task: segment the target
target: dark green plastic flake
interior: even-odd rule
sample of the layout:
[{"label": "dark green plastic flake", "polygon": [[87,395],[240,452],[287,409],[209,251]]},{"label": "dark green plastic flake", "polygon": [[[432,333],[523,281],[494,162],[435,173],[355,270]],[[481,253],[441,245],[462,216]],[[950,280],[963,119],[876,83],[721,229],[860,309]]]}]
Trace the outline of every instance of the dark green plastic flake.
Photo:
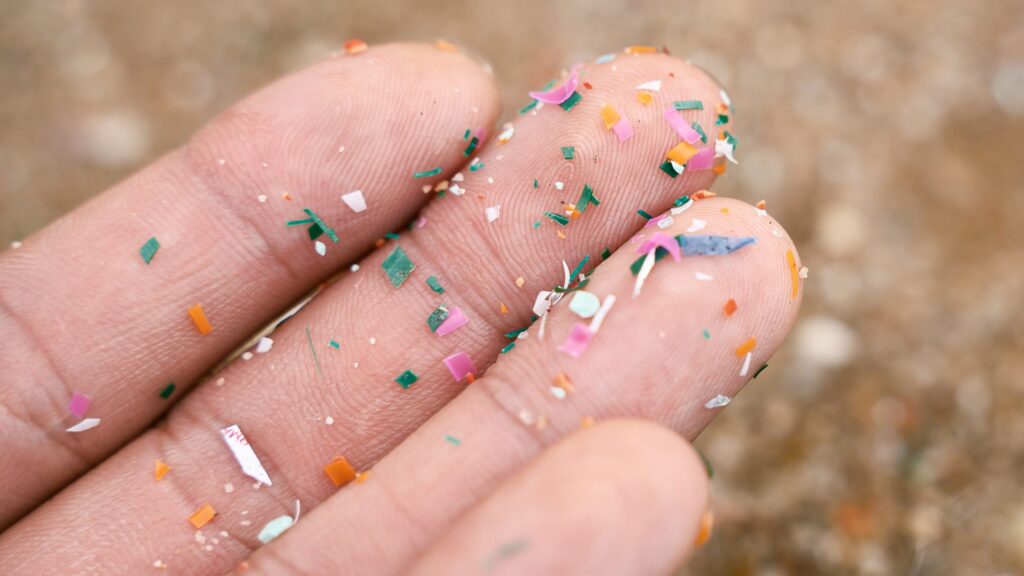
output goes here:
[{"label": "dark green plastic flake", "polygon": [[601,254],[602,261],[610,257],[612,253],[608,247],[605,247]]},{"label": "dark green plastic flake", "polygon": [[396,378],[393,380],[405,389],[408,389],[412,384],[416,382],[419,378],[416,374],[409,370],[406,370]]},{"label": "dark green plastic flake", "polygon": [[652,219],[652,216],[643,210],[641,209],[637,211],[637,214],[644,218],[648,220]]},{"label": "dark green plastic flake", "polygon": [[464,140],[469,139],[471,133],[471,129],[469,128],[467,128],[464,133],[464,137],[463,138]]},{"label": "dark green plastic flake", "polygon": [[683,195],[675,200],[672,204],[676,207],[680,207],[684,205],[691,200],[688,195]]},{"label": "dark green plastic flake", "polygon": [[307,208],[302,210],[310,217],[306,219],[289,221],[286,226],[292,226],[310,224],[309,233],[310,240],[314,240],[325,233],[334,243],[338,243],[340,239],[336,232],[329,226],[316,214],[311,210]]},{"label": "dark green plastic flake", "polygon": [[728,143],[733,146],[734,150],[738,148],[738,141],[730,132],[726,130],[727,131],[723,131],[725,137]]},{"label": "dark green plastic flake", "polygon": [[462,154],[466,157],[469,157],[473,152],[476,148],[480,140],[474,136]]},{"label": "dark green plastic flake", "polygon": [[570,220],[565,216],[551,212],[545,212],[545,216],[563,226],[566,226]]},{"label": "dark green plastic flake", "polygon": [[707,136],[700,124],[695,121],[690,125],[701,137],[702,143],[707,143]]},{"label": "dark green plastic flake", "polygon": [[396,246],[395,250],[383,261],[382,266],[393,286],[397,288],[401,286],[413,270],[415,266],[400,246]]},{"label": "dark green plastic flake", "polygon": [[170,383],[161,390],[160,395],[164,399],[168,399],[173,394],[176,389],[176,385],[174,383]]},{"label": "dark green plastic flake", "polygon": [[572,160],[574,157],[574,146],[562,146],[561,149],[564,160]]},{"label": "dark green plastic flake", "polygon": [[672,165],[671,161],[665,160],[659,167],[662,171],[669,175],[673,178],[677,178],[678,174]]},{"label": "dark green plastic flake", "polygon": [[533,188],[537,189],[538,187],[539,189],[539,183],[537,179],[534,179],[533,182]]},{"label": "dark green plastic flake", "polygon": [[333,339],[330,339],[329,344],[332,348],[336,349],[340,349],[340,343]]},{"label": "dark green plastic flake", "polygon": [[574,91],[568,98],[559,105],[561,108],[568,112],[569,111],[578,104],[582,97],[578,92]]},{"label": "dark green plastic flake", "polygon": [[442,295],[445,291],[443,287],[436,278],[436,277],[432,275],[427,278],[426,282],[431,289],[435,292]]},{"label": "dark green plastic flake", "polygon": [[717,117],[715,124],[717,126],[724,125],[728,123],[729,119],[727,115],[723,114],[719,114]]},{"label": "dark green plastic flake", "polygon": [[581,214],[584,212],[588,205],[592,204],[597,207],[600,203],[600,200],[593,194],[593,190],[587,185],[585,184],[578,202],[577,203],[576,208]]},{"label": "dark green plastic flake", "polygon": [[428,316],[427,321],[428,326],[432,332],[436,332],[437,328],[449,317],[449,311],[446,306],[440,305]]},{"label": "dark green plastic flake", "polygon": [[696,100],[685,100],[683,101],[677,101],[673,102],[673,107],[677,110],[702,110],[704,109],[702,101]]},{"label": "dark green plastic flake", "polygon": [[711,336],[710,332],[706,329],[704,329],[702,334],[705,340],[709,340],[711,337]]},{"label": "dark green plastic flake", "polygon": [[392,232],[387,232],[389,233],[385,233],[384,237],[387,239],[394,240],[400,238],[399,234]]},{"label": "dark green plastic flake", "polygon": [[538,105],[538,100],[532,100],[531,102],[520,109],[519,112],[520,115],[525,114],[534,108]]},{"label": "dark green plastic flake", "polygon": [[140,249],[140,254],[147,266],[152,260],[160,246],[159,241],[154,237],[150,237]]},{"label": "dark green plastic flake", "polygon": [[472,163],[470,166],[470,170],[471,172],[475,172],[479,170],[484,168],[484,162],[480,161],[479,161]]},{"label": "dark green plastic flake", "polygon": [[762,366],[754,373],[752,378],[755,379],[768,367],[767,363]]},{"label": "dark green plastic flake", "polygon": [[517,343],[513,341],[505,346],[500,350],[500,353],[504,354],[508,352],[515,347],[516,344]]},{"label": "dark green plastic flake", "polygon": [[433,169],[422,171],[414,172],[414,178],[421,178],[430,177],[438,174],[442,172],[442,168],[438,167]]}]

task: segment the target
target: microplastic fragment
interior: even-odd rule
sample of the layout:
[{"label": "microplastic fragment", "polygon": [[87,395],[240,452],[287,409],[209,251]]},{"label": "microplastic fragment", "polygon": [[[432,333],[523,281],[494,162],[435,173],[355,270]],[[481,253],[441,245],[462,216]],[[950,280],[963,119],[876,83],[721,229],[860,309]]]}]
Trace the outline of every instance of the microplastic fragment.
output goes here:
[{"label": "microplastic fragment", "polygon": [[673,102],[673,107],[677,110],[703,110],[704,108],[702,101],[696,100],[685,100],[683,101],[677,101]]},{"label": "microplastic fragment", "polygon": [[220,430],[223,439],[240,466],[244,474],[268,486],[273,486],[270,478],[253,449],[240,429],[238,425],[232,425]]},{"label": "microplastic fragment", "polygon": [[623,142],[633,137],[635,133],[631,124],[626,117],[622,117],[612,128],[619,141]]},{"label": "microplastic fragment", "polygon": [[447,307],[443,305],[440,305],[430,313],[427,319],[427,324],[431,331],[432,332],[436,332],[438,327],[449,317],[449,311]]},{"label": "microplastic fragment", "polygon": [[616,296],[609,294],[605,299],[591,321],[589,328],[591,333],[594,334],[598,333],[601,326],[608,313],[616,301]]},{"label": "microplastic fragment", "polygon": [[368,49],[367,43],[359,39],[351,39],[345,41],[343,44],[343,49],[346,54],[351,55],[357,54]]},{"label": "microplastic fragment", "polygon": [[443,362],[449,370],[456,381],[460,381],[465,378],[469,374],[477,374],[476,369],[474,364],[468,354],[464,352],[458,352],[444,358]]},{"label": "microplastic fragment", "polygon": [[756,338],[750,338],[746,341],[735,350],[736,356],[741,358],[752,351],[756,346]]},{"label": "microplastic fragment", "polygon": [[341,196],[341,200],[352,210],[357,213],[364,211],[368,207],[362,191],[357,190],[345,194]]},{"label": "microplastic fragment", "polygon": [[156,237],[150,237],[142,246],[139,251],[142,258],[147,265],[151,262],[160,247],[160,244]]},{"label": "microplastic fragment", "polygon": [[558,350],[576,358],[580,357],[590,344],[593,334],[585,324],[581,323],[575,323],[565,341],[558,349]]},{"label": "microplastic fragment", "polygon": [[741,377],[746,376],[749,370],[750,364],[752,357],[752,352],[748,352],[745,357],[744,361],[739,374]]},{"label": "microplastic fragment", "polygon": [[436,278],[435,276],[431,275],[426,280],[426,282],[431,289],[436,293],[441,294],[445,292],[443,287]]},{"label": "microplastic fragment", "polygon": [[201,304],[196,304],[188,308],[188,312],[199,332],[203,335],[209,334],[213,328],[205,314]]},{"label": "microplastic fragment", "polygon": [[638,254],[647,254],[660,248],[667,250],[675,262],[681,261],[682,255],[680,246],[678,240],[661,232],[657,232],[643,242],[637,250]]},{"label": "microplastic fragment", "polygon": [[584,184],[583,190],[581,191],[581,195],[576,205],[576,208],[581,214],[584,213],[589,205],[600,206],[600,201],[593,193],[593,189],[588,185]]},{"label": "microplastic fragment", "polygon": [[86,431],[99,425],[101,422],[101,418],[86,418],[73,426],[66,429],[66,432],[76,433]]},{"label": "microplastic fragment", "polygon": [[680,114],[674,109],[670,107],[664,111],[664,117],[669,124],[680,138],[692,145],[701,139],[700,134],[695,131],[692,127],[685,122]]},{"label": "microplastic fragment", "polygon": [[799,280],[799,271],[797,267],[794,253],[792,249],[788,249],[786,252],[786,261],[791,273],[792,287],[791,298],[794,299],[798,296]]},{"label": "microplastic fragment", "polygon": [[525,114],[533,109],[539,105],[539,102],[536,100],[532,100],[532,101],[518,110],[519,115]]},{"label": "microplastic fragment", "polygon": [[496,206],[487,207],[485,210],[485,215],[488,223],[491,223],[498,219],[500,215],[500,205],[494,205]]},{"label": "microplastic fragment", "polygon": [[255,351],[256,353],[261,354],[269,352],[272,348],[274,343],[273,339],[266,337],[261,337],[256,346]]},{"label": "microplastic fragment", "polygon": [[613,53],[605,54],[599,57],[595,60],[595,64],[603,64],[608,63],[614,61],[617,55]]},{"label": "microplastic fragment", "polygon": [[666,154],[667,158],[680,164],[685,164],[690,158],[696,154],[698,150],[692,145],[684,141],[679,143]]},{"label": "microplastic fragment", "polygon": [[723,311],[726,316],[730,316],[735,313],[738,308],[737,304],[736,304],[735,300],[730,298],[724,306]]},{"label": "microplastic fragment", "polygon": [[579,71],[582,65],[578,64],[573,66],[565,83],[560,87],[545,91],[530,91],[529,96],[535,100],[550,104],[562,104],[570,99],[574,95],[579,82]]},{"label": "microplastic fragment", "polygon": [[713,409],[723,407],[729,404],[732,399],[728,396],[719,394],[707,401],[703,406],[707,409]]},{"label": "microplastic fragment", "polygon": [[513,341],[502,348],[499,352],[502,354],[504,354],[508,352],[514,348],[516,344],[517,343]]},{"label": "microplastic fragment", "polygon": [[647,90],[655,92],[659,92],[661,88],[662,82],[661,80],[651,80],[653,81],[646,82],[636,87],[636,90]]},{"label": "microplastic fragment", "polygon": [[609,104],[604,104],[600,110],[600,115],[606,129],[612,129],[619,121],[621,117],[619,113]]},{"label": "microplastic fragment", "polygon": [[469,157],[475,150],[479,142],[479,138],[474,136],[463,152],[464,157]]},{"label": "microplastic fragment", "polygon": [[405,389],[407,389],[420,378],[410,370],[406,370],[393,380]]},{"label": "microplastic fragment", "polygon": [[707,274],[700,271],[695,271],[695,279],[699,281],[712,281],[714,276]]},{"label": "microplastic fragment", "polygon": [[382,263],[382,267],[386,273],[391,283],[395,288],[399,288],[403,284],[415,267],[415,266],[400,246],[396,246],[392,252]]},{"label": "microplastic fragment", "polygon": [[753,379],[755,379],[768,367],[768,363],[766,363],[760,367],[753,375]]},{"label": "microplastic fragment", "polygon": [[468,321],[467,317],[464,315],[458,307],[452,307],[449,311],[447,318],[438,326],[435,332],[438,336],[445,336],[464,326]]},{"label": "microplastic fragment", "polygon": [[455,446],[460,446],[461,442],[458,438],[453,436],[449,434],[445,434],[444,438],[446,442],[447,442]]},{"label": "microplastic fragment", "polygon": [[428,170],[420,171],[413,173],[414,178],[424,178],[434,176],[442,172],[442,167],[439,167]]},{"label": "microplastic fragment", "polygon": [[665,160],[659,167],[660,171],[661,170],[673,178],[676,178],[682,171],[677,171],[675,167],[680,165],[675,163],[670,160]]},{"label": "microplastic fragment", "polygon": [[724,157],[731,162],[737,165],[738,163],[734,156],[734,147],[732,143],[725,139],[721,139],[715,141],[715,157]]},{"label": "microplastic fragment", "polygon": [[332,348],[336,349],[340,349],[340,344],[335,340],[330,338],[329,343],[329,344]]},{"label": "microplastic fragment", "polygon": [[88,396],[79,392],[74,392],[69,402],[68,407],[70,413],[80,419],[84,417],[92,402],[92,399]]},{"label": "microplastic fragment", "polygon": [[564,160],[570,160],[574,159],[574,146],[562,146],[561,149]]},{"label": "microplastic fragment", "polygon": [[700,135],[702,143],[706,143],[708,139],[706,134],[698,121],[694,121],[690,126]]},{"label": "microplastic fragment", "polygon": [[343,457],[335,457],[334,460],[323,468],[324,472],[337,487],[344,486],[356,478],[356,472],[353,466]]},{"label": "microplastic fragment", "polygon": [[154,477],[156,481],[159,481],[171,470],[170,466],[159,459],[156,459],[154,466]]},{"label": "microplastic fragment", "polygon": [[268,544],[294,525],[294,519],[288,515],[283,515],[269,521],[261,530],[258,535],[258,539],[264,544]]},{"label": "microplastic fragment", "polygon": [[169,383],[162,389],[159,395],[164,399],[168,399],[172,395],[176,389],[176,385],[173,383]]},{"label": "microplastic fragment", "polygon": [[562,109],[568,112],[583,98],[578,92],[573,92],[566,100],[559,105]]},{"label": "microplastic fragment", "polygon": [[685,256],[708,255],[724,255],[738,250],[757,241],[754,237],[735,237],[704,235],[678,235],[677,238]]},{"label": "microplastic fragment", "polygon": [[709,340],[711,337],[711,336],[710,332],[706,329],[705,328],[702,332],[703,337],[705,340]]},{"label": "microplastic fragment", "polygon": [[201,529],[213,519],[217,513],[213,507],[209,504],[205,504],[188,518],[193,527],[197,530]]},{"label": "microplastic fragment", "polygon": [[686,232],[691,233],[699,231],[705,228],[707,223],[705,220],[694,218],[690,226],[686,230]]},{"label": "microplastic fragment", "polygon": [[612,253],[608,247],[605,247],[602,252],[601,255],[602,260],[607,259],[611,256]]},{"label": "microplastic fragment", "polygon": [[562,215],[551,212],[545,212],[544,214],[545,216],[563,226],[569,225],[570,219]]},{"label": "microplastic fragment", "polygon": [[706,170],[712,167],[714,163],[714,150],[709,147],[701,150],[692,156],[687,163],[687,168],[691,171],[701,171]]},{"label": "microplastic fragment", "polygon": [[719,126],[727,124],[729,120],[728,116],[724,114],[718,114],[714,125]]},{"label": "microplastic fragment", "polygon": [[653,268],[656,258],[657,250],[646,253],[646,255],[642,257],[641,264],[636,275],[636,279],[633,292],[633,299],[637,298],[641,293],[643,285]]},{"label": "microplastic fragment", "polygon": [[322,241],[316,240],[314,246],[315,252],[322,257],[326,255],[327,246]]},{"label": "microplastic fragment", "polygon": [[643,54],[651,54],[657,52],[657,48],[652,46],[642,46],[639,45],[635,46],[628,46],[624,48],[624,53],[634,55]]},{"label": "microplastic fragment", "polygon": [[653,218],[650,214],[645,211],[641,209],[637,209],[637,214],[647,220],[651,220]]},{"label": "microplastic fragment", "polygon": [[597,296],[590,292],[580,290],[575,292],[569,306],[570,310],[582,318],[590,318],[594,316],[600,307],[600,301]]},{"label": "microplastic fragment", "polygon": [[636,95],[636,100],[645,105],[649,105],[652,100],[652,96],[650,92],[638,92]]}]

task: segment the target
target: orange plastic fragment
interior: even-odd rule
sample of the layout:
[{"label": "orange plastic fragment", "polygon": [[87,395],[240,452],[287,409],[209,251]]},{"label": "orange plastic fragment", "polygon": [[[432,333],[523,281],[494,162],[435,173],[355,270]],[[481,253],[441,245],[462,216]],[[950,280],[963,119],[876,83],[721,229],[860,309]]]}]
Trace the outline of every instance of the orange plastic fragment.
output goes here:
[{"label": "orange plastic fragment", "polygon": [[730,212],[729,208],[728,207],[724,207],[720,209],[720,212],[724,214],[729,214]]},{"label": "orange plastic fragment", "polygon": [[372,474],[372,470],[368,470],[363,472],[357,473],[356,477],[354,481],[356,484],[360,484],[364,483],[369,480]]},{"label": "orange plastic fragment", "polygon": [[656,53],[658,48],[651,46],[629,46],[624,49],[625,54],[633,54]]},{"label": "orange plastic fragment", "polygon": [[209,334],[213,328],[205,314],[201,304],[195,304],[188,309],[189,314],[196,326],[199,332],[204,335]]},{"label": "orange plastic fragment", "polygon": [[501,314],[508,314],[509,310],[508,309],[504,303],[500,303],[500,310]]},{"label": "orange plastic fragment", "polygon": [[726,172],[727,166],[724,162],[713,166],[712,170],[716,175],[720,176]]},{"label": "orange plastic fragment", "polygon": [[729,299],[724,307],[724,312],[727,316],[731,316],[738,308],[738,307],[734,299]]},{"label": "orange plastic fragment", "polygon": [[604,104],[599,112],[606,129],[611,129],[621,118],[620,114],[609,104]]},{"label": "orange plastic fragment", "polygon": [[698,534],[693,547],[698,548],[703,547],[710,539],[713,531],[714,519],[713,511],[709,508],[705,512],[702,517]]},{"label": "orange plastic fragment", "polygon": [[458,48],[453,44],[443,39],[437,39],[434,44],[435,48],[444,51],[453,52],[457,52]]},{"label": "orange plastic fragment", "polygon": [[333,461],[324,467],[323,470],[334,484],[339,487],[346,485],[358,476],[353,466],[343,457],[336,457]]},{"label": "orange plastic fragment", "polygon": [[706,190],[701,190],[697,192],[691,196],[694,200],[698,200],[710,198],[717,196],[717,194],[705,189]]},{"label": "orange plastic fragment", "polygon": [[471,372],[467,372],[466,375],[467,384],[472,384],[475,380],[476,379],[475,375]]},{"label": "orange plastic fragment", "polygon": [[214,508],[209,504],[205,504],[189,517],[189,521],[195,529],[199,530],[211,521],[217,514]]},{"label": "orange plastic fragment", "polygon": [[282,198],[287,201],[291,201],[292,200],[292,196],[288,192],[284,192],[282,195]]},{"label": "orange plastic fragment", "polygon": [[644,92],[642,91],[637,93],[637,100],[641,103],[645,105],[651,104],[652,99],[652,95],[648,92]]},{"label": "orange plastic fragment", "polygon": [[171,467],[162,461],[158,459],[155,461],[154,476],[156,481],[160,481],[171,469]]},{"label": "orange plastic fragment", "polygon": [[698,152],[697,148],[683,140],[666,154],[667,158],[679,164],[684,164],[693,156]]},{"label": "orange plastic fragment", "polygon": [[593,85],[589,82],[587,81],[585,81],[582,83],[584,87],[588,89],[588,90],[593,89]]},{"label": "orange plastic fragment", "polygon": [[795,299],[798,295],[799,281],[799,271],[797,267],[794,252],[790,248],[786,253],[786,259],[790,270],[792,283],[792,289],[791,298]]},{"label": "orange plastic fragment", "polygon": [[574,391],[574,389],[571,383],[568,378],[565,374],[560,372],[556,375],[555,380],[555,385],[560,388],[564,390],[568,393]]},{"label": "orange plastic fragment", "polygon": [[364,41],[357,39],[351,39],[343,42],[343,48],[346,54],[356,54],[364,51],[369,47]]},{"label": "orange plastic fragment", "polygon": [[557,233],[558,237],[563,240],[566,239],[566,235],[560,230],[558,230]]},{"label": "orange plastic fragment", "polygon": [[756,203],[755,207],[761,210],[766,210],[766,202],[765,200],[761,200]]},{"label": "orange plastic fragment", "polygon": [[594,425],[595,421],[591,416],[585,416],[581,419],[580,426],[582,428],[590,428]]},{"label": "orange plastic fragment", "polygon": [[743,358],[746,354],[750,352],[755,348],[756,344],[756,338],[750,338],[735,350],[737,357]]}]

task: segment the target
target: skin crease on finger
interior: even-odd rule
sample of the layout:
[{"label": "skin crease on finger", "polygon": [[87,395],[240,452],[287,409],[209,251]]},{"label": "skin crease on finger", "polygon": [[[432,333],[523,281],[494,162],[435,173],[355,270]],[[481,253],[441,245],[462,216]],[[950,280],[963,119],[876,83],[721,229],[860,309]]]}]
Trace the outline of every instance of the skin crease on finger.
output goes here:
[{"label": "skin crease on finger", "polygon": [[708,502],[709,483],[705,467],[697,453],[675,433],[649,422],[633,420],[609,420],[567,436],[497,488],[485,500],[466,513],[407,574],[418,576],[441,574],[452,576],[486,573],[497,576],[521,574],[584,575],[662,575],[672,573],[697,540]]},{"label": "skin crease on finger", "polygon": [[[247,574],[305,573],[398,574],[441,537],[461,513],[488,494],[494,485],[526,465],[540,450],[589,421],[631,416],[656,420],[692,440],[721,409],[706,404],[720,394],[731,399],[776,350],[796,318],[804,288],[785,254],[792,251],[796,267],[800,261],[786,232],[767,213],[737,200],[713,198],[696,202],[664,229],[649,226],[598,267],[586,289],[603,299],[612,294],[618,299],[580,359],[559,350],[575,323],[584,321],[563,304],[556,308],[547,322],[543,341],[537,326],[486,374],[379,463],[368,482],[337,493],[277,541],[253,554]],[[723,256],[685,256],[677,263],[667,256],[655,265],[638,299],[632,297],[636,279],[629,270],[643,241],[659,231],[674,237],[702,224],[701,234],[755,238],[757,242]],[[461,439],[458,451],[442,444],[445,434]],[[756,339],[745,374],[745,342]],[[729,300],[736,302],[736,311],[725,313]],[[564,398],[552,391],[553,386],[566,390]]]},{"label": "skin crease on finger", "polygon": [[[186,400],[161,427],[140,439],[0,539],[0,551],[16,562],[39,561],[34,549],[45,544],[56,567],[90,554],[85,565],[102,567],[147,566],[157,559],[173,558],[183,573],[205,573],[229,569],[258,544],[253,536],[268,519],[293,511],[296,498],[306,511],[335,491],[320,469],[335,456],[345,456],[361,469],[369,468],[465,386],[452,380],[440,360],[455,351],[466,351],[483,370],[507,341],[501,334],[527,324],[535,294],[562,281],[562,259],[572,263],[589,254],[594,262],[604,246],[618,247],[644,222],[635,213],[638,208],[657,214],[682,194],[708,186],[714,177],[711,170],[670,178],[656,167],[679,139],[663,120],[664,105],[681,98],[703,100],[708,108],[686,115],[713,130],[720,90],[705,74],[663,55],[643,55],[585,69],[584,100],[568,113],[553,105],[521,119],[509,144],[491,147],[479,156],[486,167],[465,173],[462,196],[450,193],[427,209],[425,223],[398,241],[418,268],[400,289],[390,285],[379,267],[395,243],[362,262],[360,272],[346,276],[276,332],[273,352],[233,365]],[[273,488],[253,489],[221,442],[216,430],[233,423],[239,424],[274,480]],[[562,199],[573,203],[584,183],[592,184],[601,202],[564,228],[543,218],[543,211],[559,212]],[[437,305],[460,306],[471,322],[445,339],[430,334],[424,320]],[[609,101],[633,120],[637,136],[621,143],[598,120],[601,105]],[[207,501],[220,511],[198,544],[184,519]],[[650,106],[635,101],[635,86],[661,77],[663,90]],[[152,480],[153,460],[159,456],[174,468],[160,484]],[[416,372],[421,379],[406,391],[392,381],[405,368]],[[438,296],[424,284],[427,276],[437,275],[447,292]],[[558,145],[574,143],[577,155],[573,161],[563,160]],[[500,204],[500,218],[488,224],[483,209]],[[76,535],[74,527],[88,517],[90,532]],[[113,555],[108,543],[126,538]],[[330,338],[342,343],[339,350],[327,347]],[[553,183],[565,182],[564,195]],[[544,188],[531,187],[535,177]]]},{"label": "skin crease on finger", "polygon": [[[452,171],[464,161],[462,131],[492,126],[499,110],[496,85],[487,71],[469,57],[425,45],[397,44],[376,47],[358,55],[334,57],[276,82],[222,114],[183,146],[0,257],[0,365],[5,367],[0,394],[0,459],[6,467],[0,478],[0,528],[8,524],[148,426],[217,361],[324,278],[366,252],[380,236],[412,217],[426,198],[412,171],[440,166]],[[326,255],[317,255],[304,227],[287,227],[284,222],[304,218],[307,206],[335,227],[342,238],[337,245],[324,236]],[[101,426],[80,435],[63,431],[77,421],[66,408],[73,391],[92,397],[88,417],[101,417]],[[199,302],[214,328],[210,335],[201,335],[186,311]],[[369,208],[356,214],[340,200],[341,193],[361,189]],[[140,245],[155,236],[161,246],[148,266],[139,255]],[[169,401],[159,394],[170,382],[178,387]]]}]

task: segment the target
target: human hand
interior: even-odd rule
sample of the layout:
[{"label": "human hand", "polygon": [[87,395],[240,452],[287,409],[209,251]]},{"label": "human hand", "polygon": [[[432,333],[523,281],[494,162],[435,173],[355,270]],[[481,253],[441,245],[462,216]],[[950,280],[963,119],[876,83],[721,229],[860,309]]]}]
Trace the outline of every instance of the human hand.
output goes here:
[{"label": "human hand", "polygon": [[[612,61],[582,67],[576,106],[551,103],[525,111],[510,128],[493,131],[499,108],[496,85],[484,68],[449,45],[385,45],[362,50],[349,43],[348,52],[285,78],[229,109],[176,151],[0,256],[0,365],[6,368],[0,399],[0,491],[0,573],[213,574],[242,568],[251,573],[348,573],[658,574],[671,572],[707,529],[708,484],[701,460],[687,444],[771,357],[800,308],[799,258],[782,228],[760,208],[703,193],[727,160],[715,155],[716,141],[734,122],[719,86],[704,73],[666,54],[621,53]],[[300,298],[340,270],[346,270],[258,347],[206,379],[211,367]],[[659,168],[695,121],[709,139],[674,154],[711,149],[675,178]],[[236,424],[273,485],[245,476],[220,431]],[[724,236],[730,240],[694,239],[636,275],[631,269],[645,251],[679,235]],[[595,295],[567,294],[532,326],[530,317],[558,299],[556,287]],[[299,520],[265,547],[257,536],[272,536],[296,515]],[[700,101],[704,109],[672,110],[674,101]],[[100,423],[79,433],[66,431],[94,418]],[[712,243],[725,255],[694,255]],[[580,202],[585,184],[597,200]]]}]

